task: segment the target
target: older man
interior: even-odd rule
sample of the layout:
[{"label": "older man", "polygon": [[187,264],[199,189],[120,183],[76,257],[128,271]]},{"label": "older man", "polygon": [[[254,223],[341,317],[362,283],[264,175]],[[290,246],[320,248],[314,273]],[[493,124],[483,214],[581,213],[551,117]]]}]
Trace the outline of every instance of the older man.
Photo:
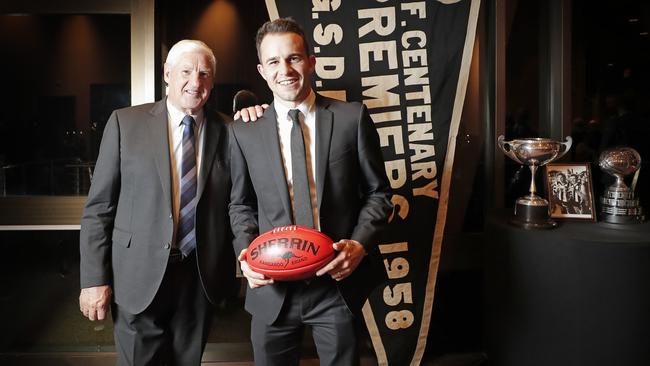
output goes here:
[{"label": "older man", "polygon": [[199,365],[206,341],[213,311],[210,302],[214,303],[234,279],[233,258],[227,208],[231,186],[225,115],[210,112],[204,108],[214,84],[216,59],[209,47],[200,41],[182,40],[170,49],[164,68],[164,79],[168,86],[168,97],[158,102],[116,110],[111,116],[106,126],[87,203],[82,217],[80,242],[81,258],[81,280],[80,309],[90,320],[103,319],[111,305],[119,365]]}]

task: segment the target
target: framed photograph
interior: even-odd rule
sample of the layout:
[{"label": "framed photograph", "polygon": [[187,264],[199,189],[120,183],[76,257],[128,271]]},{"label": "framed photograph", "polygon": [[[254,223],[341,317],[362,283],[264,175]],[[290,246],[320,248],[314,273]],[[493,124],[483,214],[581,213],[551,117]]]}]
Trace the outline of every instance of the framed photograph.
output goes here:
[{"label": "framed photograph", "polygon": [[596,219],[594,198],[592,186],[592,176],[589,163],[550,163],[546,165],[546,177],[550,214],[551,218],[562,219],[581,219],[595,221]]}]

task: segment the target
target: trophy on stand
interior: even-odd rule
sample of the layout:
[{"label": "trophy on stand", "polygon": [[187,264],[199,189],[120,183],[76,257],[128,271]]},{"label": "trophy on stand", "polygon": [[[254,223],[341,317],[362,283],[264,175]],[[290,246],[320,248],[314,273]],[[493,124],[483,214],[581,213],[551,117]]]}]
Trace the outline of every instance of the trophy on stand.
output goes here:
[{"label": "trophy on stand", "polygon": [[[601,153],[599,159],[599,165],[602,171],[614,176],[617,181],[608,187],[600,198],[601,208],[601,219],[606,222],[618,224],[638,223],[643,222],[645,218],[638,198],[635,198],[634,188],[636,180],[641,164],[641,157],[637,151],[628,147],[620,147],[606,150]],[[624,183],[624,176],[636,173],[631,189]]]},{"label": "trophy on stand", "polygon": [[498,145],[505,154],[516,162],[520,164],[529,166],[531,174],[530,194],[517,199],[515,207],[515,216],[510,222],[526,229],[544,229],[556,227],[557,223],[550,218],[548,201],[536,194],[535,176],[537,168],[558,159],[568,152],[572,144],[572,138],[568,135],[564,143],[545,138],[535,138],[517,139],[510,141],[504,141],[504,135],[498,137]]}]

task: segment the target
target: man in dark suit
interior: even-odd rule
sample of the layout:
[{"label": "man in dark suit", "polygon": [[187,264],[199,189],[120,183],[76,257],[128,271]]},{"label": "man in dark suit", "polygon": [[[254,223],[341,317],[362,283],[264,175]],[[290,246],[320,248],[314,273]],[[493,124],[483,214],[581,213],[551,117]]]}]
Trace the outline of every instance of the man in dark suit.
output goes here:
[{"label": "man in dark suit", "polygon": [[234,280],[234,260],[228,216],[228,204],[231,187],[226,116],[208,111],[204,106],[213,87],[216,61],[210,48],[200,41],[182,40],[170,49],[164,68],[164,79],[168,86],[167,98],[158,102],[117,110],[111,115],[105,129],[90,191],[81,222],[80,246],[81,256],[81,282],[80,309],[89,320],[104,319],[110,305],[114,323],[118,365],[199,365],[211,323],[212,307]]},{"label": "man in dark suit", "polygon": [[[314,94],[308,81],[314,70],[316,60],[309,50],[302,28],[291,19],[280,19],[265,23],[257,32],[258,70],[273,92],[274,102],[254,124],[238,121],[230,126],[233,189],[230,204],[231,225],[235,236],[234,245],[239,255],[242,272],[249,282],[245,308],[252,314],[251,335],[256,365],[298,365],[304,325],[311,326],[321,365],[353,365],[358,363],[354,318],[377,281],[382,281],[383,265],[378,272],[370,259],[377,250],[378,236],[392,209],[389,186],[381,154],[378,135],[366,109],[362,104],[341,102]],[[299,224],[316,228],[332,237],[337,255],[309,281],[275,282],[251,270],[244,259],[247,246],[258,234],[279,226]]]}]

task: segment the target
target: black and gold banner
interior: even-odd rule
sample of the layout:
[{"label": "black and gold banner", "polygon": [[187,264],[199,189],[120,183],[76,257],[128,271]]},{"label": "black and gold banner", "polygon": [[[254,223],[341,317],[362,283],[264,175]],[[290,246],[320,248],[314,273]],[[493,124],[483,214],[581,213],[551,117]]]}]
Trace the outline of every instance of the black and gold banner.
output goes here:
[{"label": "black and gold banner", "polygon": [[480,0],[397,1],[383,0],[266,0],[271,19],[292,16],[305,28],[317,60],[313,87],[318,93],[343,100],[362,101],[368,107],[380,137],[386,169],[393,190],[396,209],[390,234],[380,248],[390,283],[384,288],[376,289],[364,308],[364,315],[379,363],[383,365],[419,365],[424,352],[430,321],[447,208],[448,196],[456,139],[466,89]]}]

